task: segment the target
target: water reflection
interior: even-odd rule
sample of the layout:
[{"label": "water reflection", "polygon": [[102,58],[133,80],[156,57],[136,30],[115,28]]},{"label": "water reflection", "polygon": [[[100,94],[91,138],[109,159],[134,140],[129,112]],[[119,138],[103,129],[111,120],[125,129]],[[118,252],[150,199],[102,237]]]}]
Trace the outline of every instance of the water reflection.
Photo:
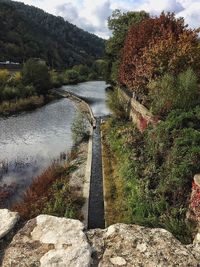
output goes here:
[{"label": "water reflection", "polygon": [[98,82],[94,81],[93,82],[89,82],[81,83],[80,84],[75,86],[71,85],[67,86],[63,86],[62,89],[72,92],[86,99],[89,104],[90,104],[94,114],[96,117],[108,115],[110,113],[108,108],[107,108],[105,100],[106,98],[106,93],[105,89],[107,86],[105,82],[101,81]]},{"label": "water reflection", "polygon": [[[7,185],[9,188],[10,195],[14,195],[19,197],[21,193],[31,184],[33,178],[35,177],[45,169],[54,159],[59,157],[61,152],[67,152],[71,149],[72,143],[71,126],[75,116],[76,108],[73,102],[72,102],[67,99],[60,99],[32,112],[25,113],[7,118],[0,118],[0,208],[1,206],[1,193]],[[65,86],[65,90],[70,90],[78,94],[88,98],[95,116],[107,115],[109,112],[105,104],[105,92],[106,84],[103,82],[88,82],[72,86]],[[8,206],[8,202],[6,206],[4,203],[3,207]]]}]

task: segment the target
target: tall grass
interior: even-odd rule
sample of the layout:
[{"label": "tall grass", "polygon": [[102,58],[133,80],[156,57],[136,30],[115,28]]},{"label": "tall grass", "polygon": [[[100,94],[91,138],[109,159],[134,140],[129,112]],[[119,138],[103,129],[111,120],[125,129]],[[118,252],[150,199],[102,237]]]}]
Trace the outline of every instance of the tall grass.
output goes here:
[{"label": "tall grass", "polygon": [[32,97],[17,100],[15,101],[4,101],[1,103],[0,104],[0,115],[9,115],[14,114],[21,111],[27,110],[31,110],[37,107],[39,107],[43,105],[45,101],[44,100],[44,96],[30,96]]},{"label": "tall grass", "polygon": [[19,212],[21,218],[25,220],[33,218],[37,216],[42,213],[59,216],[65,216],[77,218],[81,218],[80,208],[83,203],[83,199],[80,197],[75,195],[74,191],[69,185],[70,174],[77,168],[77,162],[71,164],[71,161],[78,156],[77,151],[72,151],[72,153],[68,156],[68,160],[63,164],[52,163],[52,165],[45,170],[42,174],[37,177],[23,195],[21,202],[13,206],[12,210]]}]

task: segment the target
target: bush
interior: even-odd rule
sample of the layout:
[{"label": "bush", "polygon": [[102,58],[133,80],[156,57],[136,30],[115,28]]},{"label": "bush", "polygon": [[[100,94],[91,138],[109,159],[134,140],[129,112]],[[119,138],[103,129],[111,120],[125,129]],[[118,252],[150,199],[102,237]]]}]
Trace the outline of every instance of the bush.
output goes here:
[{"label": "bush", "polygon": [[72,126],[71,131],[72,129],[73,140],[75,144],[76,144],[82,141],[83,140],[87,140],[90,134],[89,131],[89,123],[86,117],[86,115],[80,112],[77,112],[73,123]]},{"label": "bush", "polygon": [[62,75],[53,70],[53,71],[50,72],[50,78],[52,87],[58,88],[62,86],[63,82],[63,78]]},{"label": "bush", "polygon": [[127,120],[129,116],[129,103],[125,100],[120,92],[121,91],[117,89],[119,88],[114,88],[114,90],[109,90],[107,94],[107,97],[106,102],[109,108],[113,113],[114,116],[121,119],[125,119]]},{"label": "bush", "polygon": [[80,77],[79,73],[75,70],[71,69],[72,70],[67,70],[64,75],[64,83],[67,84],[75,84],[79,82],[80,81]]},{"label": "bush", "polygon": [[150,91],[149,95],[151,103],[150,105],[153,113],[156,114],[163,115],[174,109],[179,109],[188,110],[194,107],[198,104],[199,100],[199,91],[197,77],[195,73],[194,73],[192,69],[189,69],[184,72],[180,73],[177,78],[169,74],[165,74],[163,77],[153,81],[148,86]]},{"label": "bush", "polygon": [[1,86],[5,85],[8,81],[10,77],[10,74],[8,70],[0,70],[0,86]]},{"label": "bush", "polygon": [[43,94],[45,95],[50,88],[51,85],[50,80],[50,76],[48,70],[48,68],[44,62],[34,59],[30,59],[24,64],[22,72],[22,78],[25,85],[28,85],[32,84],[35,88],[38,95]]},{"label": "bush", "polygon": [[10,86],[17,86],[21,85],[22,81],[22,76],[21,72],[17,72],[15,73],[9,78],[8,83]]},{"label": "bush", "polygon": [[110,121],[110,131],[108,130],[107,140],[110,145],[114,158],[118,161],[115,165],[117,174],[123,179],[125,191],[124,194],[125,205],[122,209],[126,211],[126,217],[129,223],[136,223],[151,227],[163,227],[171,232],[180,240],[185,243],[191,242],[191,234],[192,230],[191,226],[186,219],[186,213],[188,208],[192,185],[193,176],[200,171],[199,160],[200,162],[200,107],[198,106],[189,111],[177,110],[171,112],[166,119],[158,124],[156,128],[149,128],[142,134],[129,122],[121,122],[117,119]]},{"label": "bush", "polygon": [[11,87],[6,85],[2,91],[1,96],[2,100],[7,100],[16,99],[20,97],[20,92],[19,88],[15,87]]}]

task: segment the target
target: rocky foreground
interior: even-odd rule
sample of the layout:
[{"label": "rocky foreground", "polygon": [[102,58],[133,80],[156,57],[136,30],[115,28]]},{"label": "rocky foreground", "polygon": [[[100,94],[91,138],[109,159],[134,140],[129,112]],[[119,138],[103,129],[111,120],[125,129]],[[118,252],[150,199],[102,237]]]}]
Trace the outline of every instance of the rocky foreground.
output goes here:
[{"label": "rocky foreground", "polygon": [[[193,245],[185,246],[173,237],[172,234],[163,229],[152,229],[134,225],[117,224],[111,226],[104,230],[99,229],[84,231],[84,225],[79,221],[75,220],[44,215],[41,215],[36,218],[29,221],[14,236],[12,240],[3,253],[2,260],[2,267],[35,267],[39,266],[44,267],[86,267],[93,266],[106,267],[119,266],[136,267],[134,266],[163,267],[177,266],[186,267],[197,267],[200,262],[200,234],[197,235]],[[19,218],[18,214],[5,210],[0,210],[0,233],[1,243],[15,226]]]}]

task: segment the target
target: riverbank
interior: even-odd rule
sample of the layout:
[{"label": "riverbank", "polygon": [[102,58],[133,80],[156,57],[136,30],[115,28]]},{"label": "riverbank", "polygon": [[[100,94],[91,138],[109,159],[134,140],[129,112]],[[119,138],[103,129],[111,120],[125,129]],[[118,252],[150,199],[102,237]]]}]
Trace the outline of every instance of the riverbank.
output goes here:
[{"label": "riverbank", "polygon": [[26,98],[17,100],[9,101],[4,101],[1,103],[0,104],[0,116],[4,117],[17,114],[24,111],[30,111],[43,106],[51,102],[52,101],[60,98],[57,94],[57,96],[53,94],[49,94],[45,96],[33,96]]},{"label": "riverbank", "polygon": [[19,212],[20,216],[24,221],[35,217],[42,213],[62,217],[75,218],[83,221],[85,219],[85,215],[82,211],[83,206],[85,203],[85,199],[83,196],[84,185],[87,160],[88,142],[83,142],[78,146],[74,147],[67,156],[67,159],[62,162],[55,162],[38,176],[24,194],[23,199],[20,203],[13,206],[11,210]]}]

